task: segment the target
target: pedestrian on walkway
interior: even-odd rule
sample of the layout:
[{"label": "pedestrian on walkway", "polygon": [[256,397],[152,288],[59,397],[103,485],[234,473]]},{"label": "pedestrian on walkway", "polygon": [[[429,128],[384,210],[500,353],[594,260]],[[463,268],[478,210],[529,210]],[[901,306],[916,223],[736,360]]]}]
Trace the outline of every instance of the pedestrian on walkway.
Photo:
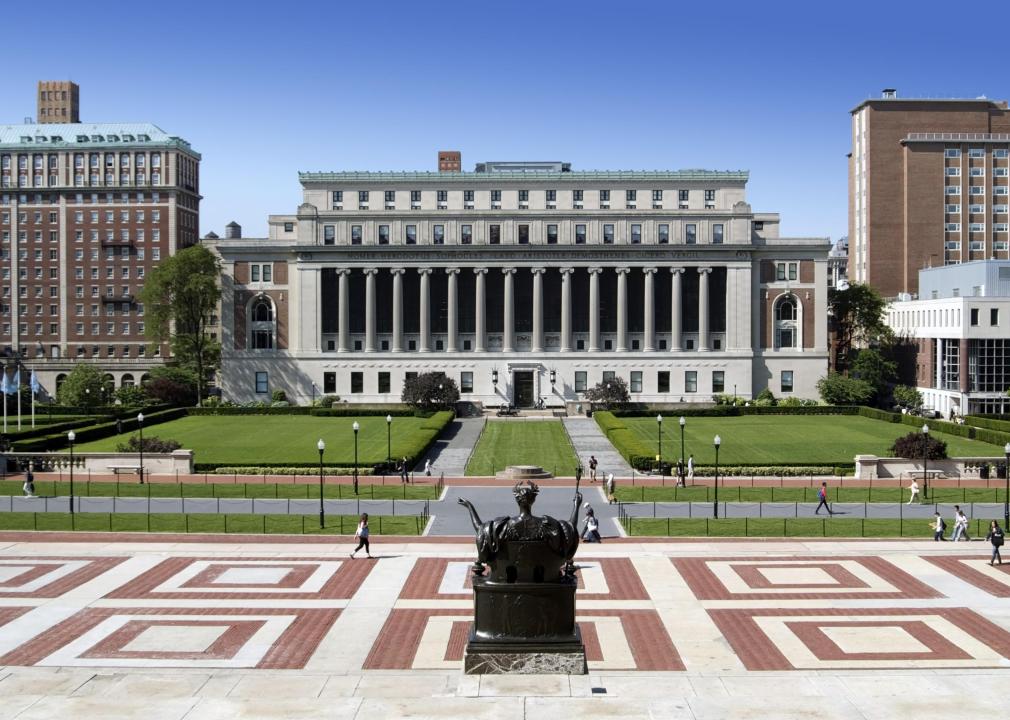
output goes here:
[{"label": "pedestrian on walkway", "polygon": [[938,512],[934,512],[934,522],[929,525],[934,531],[934,541],[947,541],[944,536],[945,530],[945,522]]},{"label": "pedestrian on walkway", "polygon": [[[907,505],[910,505],[919,498],[919,486],[916,480],[913,478],[908,488],[910,492],[910,498]],[[918,501],[921,503],[921,500]]]},{"label": "pedestrian on walkway", "polygon": [[676,469],[677,476],[678,478],[677,487],[685,487],[685,468],[683,458],[678,458]]},{"label": "pedestrian on walkway", "polygon": [[971,541],[968,535],[968,528],[969,520],[959,506],[955,506],[954,528],[954,532],[951,540],[955,542],[962,538],[967,541]]},{"label": "pedestrian on walkway", "polygon": [[33,468],[33,464],[30,462],[27,468],[25,479],[23,486],[23,491],[25,496],[30,498],[35,497],[34,479]]},{"label": "pedestrian on walkway", "polygon": [[426,476],[431,477],[432,464],[430,458],[427,458],[425,461],[424,471]]},{"label": "pedestrian on walkway", "polygon": [[821,486],[818,491],[819,503],[815,511],[815,514],[819,514],[821,507],[824,507],[830,516],[834,514],[827,502],[826,482],[822,482]]},{"label": "pedestrian on walkway", "polygon": [[986,538],[992,545],[992,553],[989,565],[992,566],[995,560],[1000,566],[1002,563],[1000,552],[1000,548],[1004,543],[1004,533],[1000,526],[996,520],[992,520],[990,525],[989,532]]},{"label": "pedestrian on walkway", "polygon": [[598,462],[594,455],[591,455],[589,460],[590,482],[596,482],[597,476],[597,470]]},{"label": "pedestrian on walkway", "polygon": [[587,502],[582,506],[586,509],[585,523],[582,535],[583,540],[588,543],[601,543],[601,537],[598,528],[598,522],[593,509]]},{"label": "pedestrian on walkway", "polygon": [[613,504],[616,502],[615,491],[615,484],[614,475],[612,472],[607,474],[605,482],[605,490],[609,504]]},{"label": "pedestrian on walkway", "polygon": [[366,550],[366,556],[371,559],[369,540],[368,514],[364,513],[360,516],[360,520],[355,533],[355,537],[359,542],[355,550],[350,553],[350,557],[354,558],[357,552],[363,548]]},{"label": "pedestrian on walkway", "polygon": [[690,454],[688,459],[687,466],[687,481],[693,483],[694,475],[694,471],[693,454]]},{"label": "pedestrian on walkway", "polygon": [[410,479],[407,459],[405,455],[401,462],[401,466],[402,478],[404,483],[409,483]]}]

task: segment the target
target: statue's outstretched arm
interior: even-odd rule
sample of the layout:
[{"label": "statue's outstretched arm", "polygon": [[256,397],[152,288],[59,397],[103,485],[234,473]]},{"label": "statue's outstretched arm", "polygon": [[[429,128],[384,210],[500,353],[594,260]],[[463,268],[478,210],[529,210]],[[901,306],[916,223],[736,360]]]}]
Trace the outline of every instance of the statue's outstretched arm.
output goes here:
[{"label": "statue's outstretched arm", "polygon": [[573,508],[570,519],[570,522],[573,527],[577,528],[579,512],[583,497],[580,492],[576,491],[573,503]]},{"label": "statue's outstretched arm", "polygon": [[471,502],[463,498],[460,498],[456,501],[468,509],[470,517],[475,533],[479,533],[482,525],[481,519]]}]

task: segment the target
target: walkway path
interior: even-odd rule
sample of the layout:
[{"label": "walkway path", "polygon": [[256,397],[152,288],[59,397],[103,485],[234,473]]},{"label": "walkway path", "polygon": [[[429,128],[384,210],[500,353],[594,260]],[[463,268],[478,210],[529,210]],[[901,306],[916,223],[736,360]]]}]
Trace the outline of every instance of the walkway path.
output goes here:
[{"label": "walkway path", "polygon": [[588,464],[590,455],[595,455],[599,463],[598,472],[601,477],[607,473],[612,472],[618,477],[632,476],[632,469],[616,450],[600,429],[595,420],[583,417],[566,417],[563,421],[578,457],[586,469],[588,480]]},{"label": "walkway path", "polygon": [[457,418],[449,424],[431,447],[426,455],[420,459],[414,472],[423,472],[426,459],[431,459],[434,474],[443,474],[447,476],[463,476],[467,462],[480,435],[485,421],[483,417],[465,418]]}]

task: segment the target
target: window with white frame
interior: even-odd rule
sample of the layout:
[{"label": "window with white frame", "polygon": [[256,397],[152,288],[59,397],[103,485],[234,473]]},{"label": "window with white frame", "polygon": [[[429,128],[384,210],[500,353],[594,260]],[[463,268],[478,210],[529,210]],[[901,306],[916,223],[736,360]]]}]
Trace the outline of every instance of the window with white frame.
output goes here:
[{"label": "window with white frame", "polygon": [[798,307],[796,298],[791,295],[783,295],[776,302],[774,308],[774,349],[794,349],[797,345],[797,335]]}]

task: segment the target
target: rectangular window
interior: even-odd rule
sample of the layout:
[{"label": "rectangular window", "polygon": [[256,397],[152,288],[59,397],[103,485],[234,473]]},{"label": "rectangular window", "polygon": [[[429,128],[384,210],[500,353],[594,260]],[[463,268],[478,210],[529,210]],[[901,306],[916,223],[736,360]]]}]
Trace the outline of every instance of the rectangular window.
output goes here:
[{"label": "rectangular window", "polygon": [[465,190],[464,193],[464,199],[463,197],[465,203],[473,203],[475,194],[473,190]]},{"label": "rectangular window", "polygon": [[461,227],[460,242],[464,245],[468,245],[472,244],[472,225],[468,224],[462,224]]},{"label": "rectangular window", "polygon": [[369,197],[369,191],[359,191],[358,196],[359,194],[359,203],[362,204],[368,203]]},{"label": "rectangular window", "polygon": [[362,225],[351,225],[351,245],[362,245]]},{"label": "rectangular window", "polygon": [[685,371],[685,393],[693,393],[697,392],[697,371]]},{"label": "rectangular window", "polygon": [[641,224],[631,224],[631,244],[641,244]]},{"label": "rectangular window", "polygon": [[788,279],[791,281],[797,281],[797,263],[788,263]]},{"label": "rectangular window", "polygon": [[661,203],[663,199],[663,190],[652,190],[652,199],[654,203]]},{"label": "rectangular window", "polygon": [[447,191],[443,190],[439,190],[437,193],[437,202],[442,203],[447,202]]},{"label": "rectangular window", "polygon": [[610,199],[610,190],[599,190],[599,201],[602,203],[609,203]]},{"label": "rectangular window", "polygon": [[979,322],[979,312],[978,308],[971,308],[970,313],[970,326],[978,326]]},{"label": "rectangular window", "polygon": [[996,308],[990,308],[990,326],[999,326],[999,310]]},{"label": "rectangular window", "polygon": [[697,240],[697,224],[690,223],[685,225],[685,240],[686,244],[696,244]]},{"label": "rectangular window", "polygon": [[670,390],[670,371],[657,371],[657,391],[661,393],[668,393]]},{"label": "rectangular window", "polygon": [[712,228],[712,240],[713,244],[722,244],[724,241],[724,224],[714,224]]},{"label": "rectangular window", "polygon": [[501,196],[502,190],[491,190],[491,201],[494,203],[501,203]]},{"label": "rectangular window", "polygon": [[390,393],[390,372],[382,372],[378,372],[377,376],[378,382],[378,393]]},{"label": "rectangular window", "polygon": [[637,393],[642,393],[642,371],[631,371],[630,376],[630,392]]},{"label": "rectangular window", "polygon": [[586,224],[577,224],[575,227],[575,244],[586,244]]},{"label": "rectangular window", "polygon": [[576,392],[585,392],[587,387],[587,371],[575,371],[575,381],[574,388]]},{"label": "rectangular window", "polygon": [[263,282],[272,282],[272,264],[264,264],[262,267],[262,276]]},{"label": "rectangular window", "polygon": [[577,203],[583,202],[584,190],[573,190],[573,201]]},{"label": "rectangular window", "polygon": [[956,158],[960,157],[960,150],[956,148],[946,148],[944,154],[946,158]]},{"label": "rectangular window", "polygon": [[614,244],[614,224],[604,224],[603,229],[603,244]]},{"label": "rectangular window", "polygon": [[335,245],[335,226],[331,225],[324,225],[324,245]]},{"label": "rectangular window", "polygon": [[658,244],[669,244],[669,225],[664,223],[658,225]]},{"label": "rectangular window", "polygon": [[336,372],[324,372],[323,392],[326,394],[336,394]]},{"label": "rectangular window", "polygon": [[445,236],[444,225],[438,224],[433,226],[433,233],[432,238],[433,244],[440,245],[444,244]]},{"label": "rectangular window", "polygon": [[789,370],[783,370],[781,373],[780,386],[781,392],[793,392],[793,371]]},{"label": "rectangular window", "polygon": [[603,371],[602,376],[603,382],[612,381],[616,376],[615,371]]},{"label": "rectangular window", "polygon": [[473,393],[473,371],[463,371],[460,375],[460,393]]},{"label": "rectangular window", "polygon": [[713,371],[712,376],[712,389],[713,393],[720,393],[724,392],[725,384],[725,375],[724,371]]},{"label": "rectangular window", "polygon": [[500,244],[501,240],[501,226],[498,224],[489,225],[489,229],[488,240],[489,244]]},{"label": "rectangular window", "polygon": [[384,191],[384,201],[387,203],[395,203],[395,191],[390,191],[386,190],[388,191]]},{"label": "rectangular window", "polygon": [[390,240],[390,225],[378,225],[378,244],[383,245],[388,245]]},{"label": "rectangular window", "polygon": [[363,372],[358,371],[351,373],[351,394],[359,394],[363,393]]},{"label": "rectangular window", "polygon": [[268,383],[268,373],[263,371],[257,371],[255,374],[255,392],[258,394],[265,394],[269,392]]},{"label": "rectangular window", "polygon": [[984,158],[985,153],[983,148],[969,148],[969,158]]},{"label": "rectangular window", "polygon": [[419,204],[421,201],[421,191],[413,190],[410,193],[411,204]]},{"label": "rectangular window", "polygon": [[550,203],[556,202],[556,190],[546,190],[546,201]]},{"label": "rectangular window", "polygon": [[547,244],[557,244],[558,240],[558,225],[554,224],[547,224]]},{"label": "rectangular window", "polygon": [[260,279],[260,267],[257,263],[250,266],[251,275],[250,277],[252,282],[258,282]]},{"label": "rectangular window", "polygon": [[529,198],[529,190],[518,190],[518,195],[519,203],[528,202]]},{"label": "rectangular window", "polygon": [[342,204],[343,200],[343,191],[333,191],[331,197],[333,206],[338,206]]},{"label": "rectangular window", "polygon": [[689,190],[678,190],[678,198],[680,203],[687,203],[689,200]]},{"label": "rectangular window", "polygon": [[416,225],[405,225],[405,244],[410,245],[416,244],[417,238],[417,229]]},{"label": "rectangular window", "polygon": [[520,224],[518,227],[518,244],[529,244],[529,224]]}]

